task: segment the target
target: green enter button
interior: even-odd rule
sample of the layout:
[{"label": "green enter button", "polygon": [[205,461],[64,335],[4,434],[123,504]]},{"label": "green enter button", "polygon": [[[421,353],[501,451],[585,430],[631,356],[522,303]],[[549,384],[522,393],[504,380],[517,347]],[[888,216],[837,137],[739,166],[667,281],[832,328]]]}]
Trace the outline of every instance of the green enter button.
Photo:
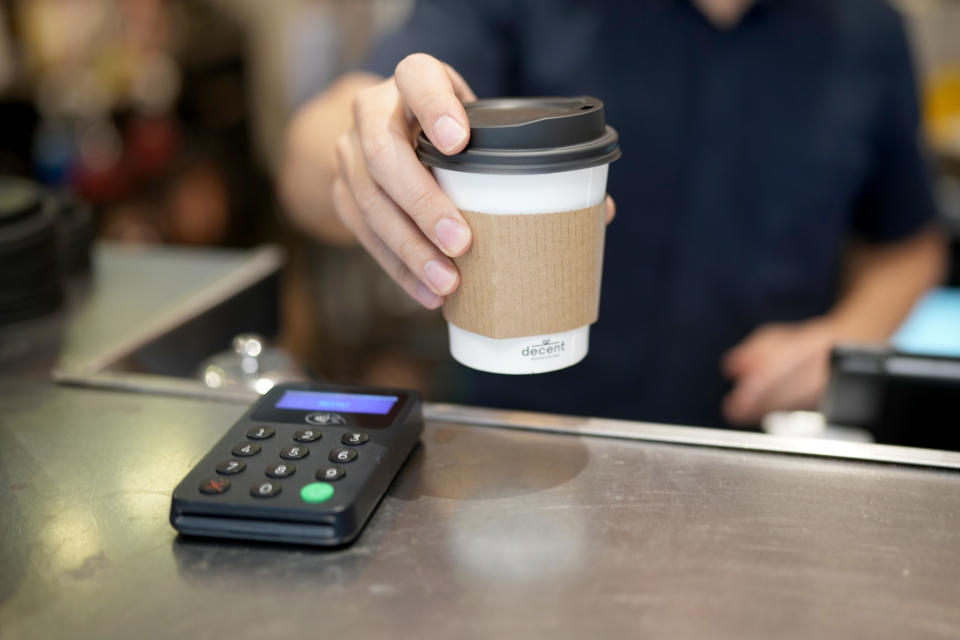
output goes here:
[{"label": "green enter button", "polygon": [[304,486],[300,492],[301,499],[307,503],[315,504],[324,502],[330,499],[334,494],[334,488],[331,484],[323,482],[315,482]]}]

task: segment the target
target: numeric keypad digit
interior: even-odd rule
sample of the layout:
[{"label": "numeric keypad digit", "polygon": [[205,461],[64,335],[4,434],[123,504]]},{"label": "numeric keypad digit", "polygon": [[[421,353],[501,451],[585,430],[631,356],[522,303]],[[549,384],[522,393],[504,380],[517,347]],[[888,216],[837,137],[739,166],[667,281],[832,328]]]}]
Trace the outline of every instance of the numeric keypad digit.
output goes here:
[{"label": "numeric keypad digit", "polygon": [[267,439],[271,437],[275,434],[275,428],[268,426],[255,426],[248,430],[246,434],[248,438],[258,440]]},{"label": "numeric keypad digit", "polygon": [[275,478],[285,478],[291,476],[296,471],[296,467],[291,463],[279,462],[268,466],[265,471],[266,475]]},{"label": "numeric keypad digit", "polygon": [[242,472],[246,467],[246,463],[238,460],[225,460],[217,465],[216,469],[217,473],[224,475],[230,475]]},{"label": "numeric keypad digit", "polygon": [[253,442],[242,442],[244,443],[239,443],[233,447],[231,451],[234,456],[243,457],[249,457],[258,454],[261,450],[261,445]]},{"label": "numeric keypad digit", "polygon": [[344,463],[348,463],[354,461],[358,456],[357,451],[352,449],[336,448],[329,454],[329,460],[333,462]]},{"label": "numeric keypad digit", "polygon": [[298,442],[308,443],[320,440],[322,436],[322,432],[316,429],[301,429],[294,433],[293,439]]},{"label": "numeric keypad digit", "polygon": [[251,495],[258,498],[268,498],[276,496],[281,492],[282,488],[280,483],[275,481],[265,481],[252,485],[250,491]]},{"label": "numeric keypad digit", "polygon": [[342,479],[346,475],[346,471],[341,467],[335,465],[319,469],[318,469],[315,475],[316,479],[321,481],[332,482]]},{"label": "numeric keypad digit", "polygon": [[303,445],[293,445],[295,446],[288,447],[280,451],[280,457],[287,459],[301,459],[305,457],[309,454],[309,448]]}]

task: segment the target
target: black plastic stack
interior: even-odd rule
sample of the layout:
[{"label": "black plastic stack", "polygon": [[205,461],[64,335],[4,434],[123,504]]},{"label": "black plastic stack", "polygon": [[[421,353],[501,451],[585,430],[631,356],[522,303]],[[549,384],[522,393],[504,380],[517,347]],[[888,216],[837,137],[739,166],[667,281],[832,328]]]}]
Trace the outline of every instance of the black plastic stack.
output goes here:
[{"label": "black plastic stack", "polygon": [[59,211],[58,232],[59,262],[62,272],[70,276],[89,272],[91,267],[91,250],[93,239],[93,218],[91,206],[87,203],[65,192],[55,196]]},{"label": "black plastic stack", "polygon": [[44,191],[39,185],[20,178],[0,177],[0,325],[13,324],[42,316],[59,308],[63,301],[64,294],[59,254],[59,207],[56,199]]}]

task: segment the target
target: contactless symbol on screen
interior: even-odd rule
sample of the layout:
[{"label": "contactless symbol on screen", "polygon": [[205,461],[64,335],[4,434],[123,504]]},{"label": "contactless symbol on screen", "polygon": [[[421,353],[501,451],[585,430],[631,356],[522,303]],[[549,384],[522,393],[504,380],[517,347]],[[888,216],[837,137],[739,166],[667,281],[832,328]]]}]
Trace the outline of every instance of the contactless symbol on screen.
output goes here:
[{"label": "contactless symbol on screen", "polygon": [[344,424],[347,422],[340,414],[327,412],[318,412],[306,415],[305,420],[307,423],[319,425],[337,425]]}]

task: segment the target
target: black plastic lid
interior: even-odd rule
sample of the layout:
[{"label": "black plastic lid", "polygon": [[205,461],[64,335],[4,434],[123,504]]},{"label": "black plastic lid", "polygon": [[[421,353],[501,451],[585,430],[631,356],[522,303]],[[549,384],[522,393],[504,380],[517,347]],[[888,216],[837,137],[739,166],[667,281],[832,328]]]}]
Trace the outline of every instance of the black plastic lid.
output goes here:
[{"label": "black plastic lid", "polygon": [[471,129],[469,143],[463,152],[451,156],[443,155],[421,131],[417,143],[417,153],[422,162],[433,167],[475,173],[498,174],[530,174],[566,171],[608,164],[620,157],[617,132],[605,123],[603,101],[587,96],[565,98],[503,98],[479,100],[465,105]]},{"label": "black plastic lid", "polygon": [[0,176],[0,225],[12,224],[28,217],[40,209],[43,199],[43,195],[38,185],[25,179],[8,176]]},{"label": "black plastic lid", "polygon": [[0,257],[7,256],[11,252],[18,252],[39,243],[43,244],[55,233],[58,214],[56,203],[43,189],[39,184],[17,177],[0,176]]}]

